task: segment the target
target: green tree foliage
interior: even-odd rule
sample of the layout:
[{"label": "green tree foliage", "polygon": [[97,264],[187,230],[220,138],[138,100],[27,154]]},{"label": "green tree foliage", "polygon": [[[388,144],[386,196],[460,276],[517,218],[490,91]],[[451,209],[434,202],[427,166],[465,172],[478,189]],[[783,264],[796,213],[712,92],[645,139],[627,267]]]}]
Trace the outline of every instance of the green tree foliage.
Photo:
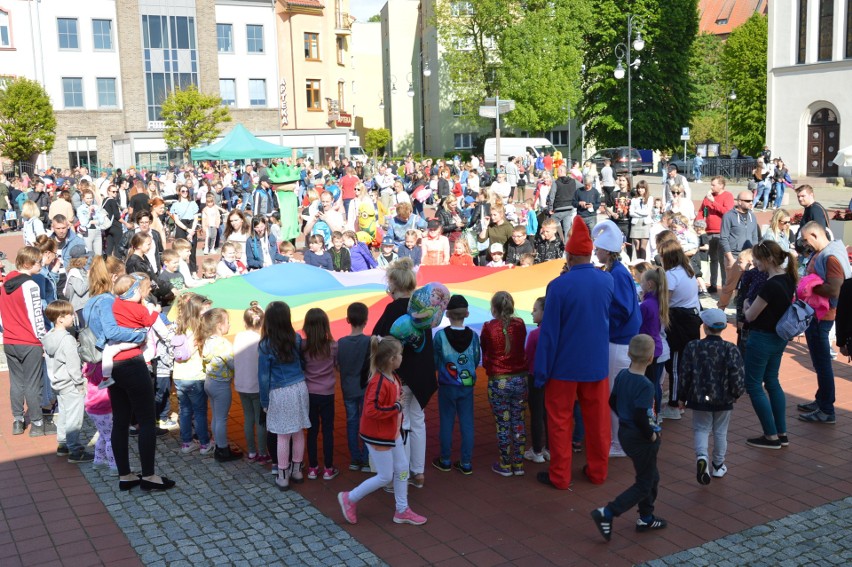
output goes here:
[{"label": "green tree foliage", "polygon": [[725,84],[721,77],[719,62],[723,43],[719,37],[708,33],[701,33],[696,38],[692,46],[689,68],[693,114],[691,124],[691,148],[694,152],[696,144],[712,141],[720,143],[722,153],[728,153],[725,144],[725,105],[727,93],[730,92],[730,86]]},{"label": "green tree foliage", "polygon": [[729,101],[731,140],[745,155],[757,155],[765,143],[766,129],[767,96],[766,92],[767,76],[768,23],[766,17],[755,14],[732,32],[724,45],[721,56],[721,74],[724,82],[735,89],[737,96],[736,101]]},{"label": "green tree foliage", "polygon": [[529,0],[522,17],[506,29],[499,44],[501,64],[497,73],[501,97],[516,100],[516,110],[506,115],[506,123],[519,129],[534,132],[546,131],[566,122],[568,103],[575,108],[580,95],[580,78],[583,59],[583,24],[592,20],[588,0]]},{"label": "green tree foliage", "polygon": [[39,83],[23,78],[17,78],[6,85],[5,89],[0,90],[0,154],[14,161],[28,161],[39,153],[51,151],[54,145],[56,122],[52,104],[47,93]]},{"label": "green tree foliage", "polygon": [[631,56],[641,58],[641,65],[632,74],[632,137],[634,147],[656,149],[677,146],[681,127],[689,125],[693,110],[693,100],[690,94],[689,62],[692,44],[698,32],[698,0],[591,0],[591,7],[595,17],[587,33],[581,114],[588,135],[599,147],[627,145],[627,79],[616,80],[613,75],[616,64],[615,45],[627,41],[627,15],[634,14],[645,43],[644,50]]},{"label": "green tree foliage", "polygon": [[193,84],[184,89],[175,90],[162,102],[162,117],[165,124],[163,136],[166,143],[169,148],[182,150],[185,159],[189,158],[190,149],[204,143],[211,143],[221,132],[220,123],[232,121],[227,107],[222,106],[220,97],[216,95],[208,95],[200,92]]},{"label": "green tree foliage", "polygon": [[381,21],[381,16],[380,14],[376,14],[374,15],[369,17],[369,19],[367,21],[372,23]]},{"label": "green tree foliage", "polygon": [[386,149],[391,139],[391,133],[387,128],[369,129],[365,136],[365,149],[368,153],[373,154]]}]

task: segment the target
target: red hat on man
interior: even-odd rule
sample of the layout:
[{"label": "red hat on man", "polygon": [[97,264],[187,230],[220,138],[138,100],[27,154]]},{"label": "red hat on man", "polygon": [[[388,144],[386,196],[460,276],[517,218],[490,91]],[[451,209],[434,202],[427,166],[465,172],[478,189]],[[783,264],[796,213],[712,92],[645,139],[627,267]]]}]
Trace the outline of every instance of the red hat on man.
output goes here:
[{"label": "red hat on man", "polygon": [[579,215],[574,217],[572,230],[570,236],[566,242],[565,249],[569,254],[576,256],[591,256],[594,247],[588,226]]}]

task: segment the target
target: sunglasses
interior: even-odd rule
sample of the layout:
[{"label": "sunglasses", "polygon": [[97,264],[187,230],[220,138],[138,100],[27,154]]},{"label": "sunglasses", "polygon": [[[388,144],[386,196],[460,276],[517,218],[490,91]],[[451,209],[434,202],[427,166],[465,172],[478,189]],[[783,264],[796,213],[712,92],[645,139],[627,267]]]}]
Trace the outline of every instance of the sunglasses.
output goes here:
[{"label": "sunglasses", "polygon": [[791,223],[790,219],[785,221],[780,221],[779,224],[784,225],[790,225]]},{"label": "sunglasses", "polygon": [[684,193],[680,192],[672,192],[673,195],[681,195]]},{"label": "sunglasses", "polygon": [[750,199],[738,199],[738,201],[745,203],[751,203],[754,201]]}]

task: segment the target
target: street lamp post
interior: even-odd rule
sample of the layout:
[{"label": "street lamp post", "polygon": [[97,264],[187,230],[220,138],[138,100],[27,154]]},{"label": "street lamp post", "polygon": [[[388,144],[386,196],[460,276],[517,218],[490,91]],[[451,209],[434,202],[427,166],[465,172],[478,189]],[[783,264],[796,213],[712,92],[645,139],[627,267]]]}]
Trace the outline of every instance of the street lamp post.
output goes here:
[{"label": "street lamp post", "polygon": [[725,107],[726,113],[726,153],[730,156],[729,130],[729,115],[728,108],[729,104],[728,101],[735,101],[737,96],[735,92],[732,87],[730,93],[726,97]]},{"label": "street lamp post", "polygon": [[624,43],[620,43],[615,46],[615,54],[617,58],[617,65],[614,71],[615,78],[619,80],[625,77],[625,69],[622,64],[622,60],[627,61],[627,67],[626,72],[628,83],[628,148],[627,152],[628,168],[628,173],[632,176],[632,73],[632,69],[638,69],[641,62],[639,58],[632,60],[631,47],[638,52],[643,50],[645,43],[641,35],[641,21],[636,23],[636,30],[635,39],[633,36],[634,22],[637,16],[630,14],[627,19],[627,41]]}]

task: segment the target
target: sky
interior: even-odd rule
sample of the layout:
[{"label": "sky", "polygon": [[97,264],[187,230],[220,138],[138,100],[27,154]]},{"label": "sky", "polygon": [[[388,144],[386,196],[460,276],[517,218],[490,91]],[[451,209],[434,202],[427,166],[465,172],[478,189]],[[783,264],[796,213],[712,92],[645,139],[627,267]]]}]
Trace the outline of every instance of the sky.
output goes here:
[{"label": "sky", "polygon": [[350,0],[349,4],[349,8],[351,15],[355,16],[359,22],[365,22],[372,16],[379,13],[387,0]]}]

